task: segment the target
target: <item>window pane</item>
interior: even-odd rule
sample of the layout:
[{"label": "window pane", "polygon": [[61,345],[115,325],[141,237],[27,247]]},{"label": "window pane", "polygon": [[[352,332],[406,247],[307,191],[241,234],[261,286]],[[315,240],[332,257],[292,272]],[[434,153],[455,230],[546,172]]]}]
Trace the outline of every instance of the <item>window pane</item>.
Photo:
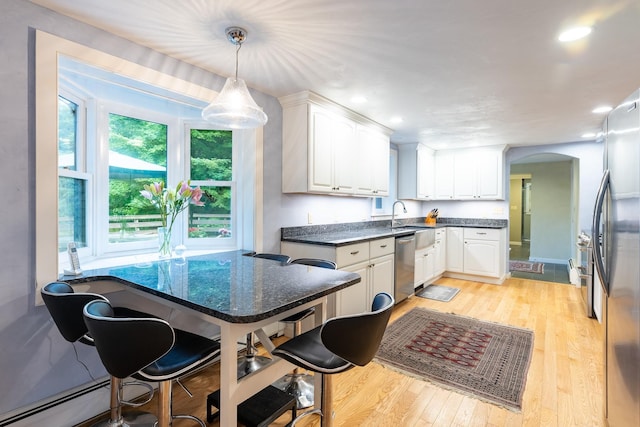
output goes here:
[{"label": "window pane", "polygon": [[58,98],[58,155],[59,157],[58,162],[59,168],[73,170],[77,170],[75,158],[76,154],[77,111],[78,105],[60,96]]},{"label": "window pane", "polygon": [[189,205],[189,213],[188,238],[231,238],[232,229],[231,218],[231,186],[209,187],[201,186],[203,193],[202,201],[204,202],[204,206]]},{"label": "window pane", "polygon": [[191,180],[201,180],[232,181],[232,131],[213,130],[191,129],[190,134],[191,145],[190,150],[191,155],[190,174]]},{"label": "window pane", "polygon": [[59,220],[58,235],[58,247],[59,251],[63,251],[67,249],[67,244],[72,241],[76,242],[77,247],[87,247],[86,228],[86,180],[64,177],[59,177],[59,193],[58,216]]},{"label": "window pane", "polygon": [[161,226],[158,210],[139,194],[144,185],[154,182],[166,182],[167,146],[167,125],[114,114],[109,114],[109,243],[153,240],[157,239],[157,227]]}]

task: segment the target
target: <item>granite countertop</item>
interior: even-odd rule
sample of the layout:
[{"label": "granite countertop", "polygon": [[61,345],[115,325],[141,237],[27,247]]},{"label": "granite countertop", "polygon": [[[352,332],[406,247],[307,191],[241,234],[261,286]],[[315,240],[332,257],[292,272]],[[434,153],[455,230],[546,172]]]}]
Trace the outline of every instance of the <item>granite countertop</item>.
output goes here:
[{"label": "granite countertop", "polygon": [[428,225],[424,222],[424,218],[401,219],[399,227],[391,228],[391,221],[372,221],[356,223],[332,224],[313,226],[291,227],[281,229],[281,241],[330,246],[343,246],[382,238],[404,236],[413,234],[419,229],[430,229],[450,227],[485,228],[499,229],[508,227],[508,220],[494,219],[452,218],[439,219],[435,225]]},{"label": "granite countertop", "polygon": [[248,323],[260,321],[360,282],[360,276],[355,273],[294,264],[285,264],[275,261],[245,256],[249,252],[240,250],[181,258],[175,258],[137,264],[84,271],[81,276],[62,276],[60,280],[67,282],[71,285],[106,280],[114,281],[232,323]]}]

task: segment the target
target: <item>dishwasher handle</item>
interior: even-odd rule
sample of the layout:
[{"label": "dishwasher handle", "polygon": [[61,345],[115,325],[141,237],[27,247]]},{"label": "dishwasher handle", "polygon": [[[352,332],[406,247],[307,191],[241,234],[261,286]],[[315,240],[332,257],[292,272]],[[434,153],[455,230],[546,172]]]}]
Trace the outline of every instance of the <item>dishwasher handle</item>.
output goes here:
[{"label": "dishwasher handle", "polygon": [[401,244],[408,244],[414,241],[415,241],[415,237],[412,237],[410,238],[396,239],[396,243]]}]

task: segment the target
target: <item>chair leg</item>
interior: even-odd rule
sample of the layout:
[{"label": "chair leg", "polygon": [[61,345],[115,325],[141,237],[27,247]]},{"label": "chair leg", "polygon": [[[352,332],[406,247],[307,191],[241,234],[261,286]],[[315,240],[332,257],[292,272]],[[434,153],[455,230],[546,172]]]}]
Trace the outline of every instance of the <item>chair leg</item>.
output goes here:
[{"label": "chair leg", "polygon": [[332,402],[333,398],[332,381],[331,375],[326,374],[316,373],[316,375],[321,375],[322,382],[321,399],[321,409],[313,409],[305,412],[297,416],[289,426],[294,427],[299,420],[307,416],[314,414],[320,415],[321,419],[320,427],[332,427],[333,425],[334,414]]},{"label": "chair leg", "polygon": [[132,411],[127,413],[123,416],[121,409],[123,398],[122,391],[123,384],[122,380],[112,376],[110,379],[110,412],[109,419],[101,421],[91,427],[125,427],[129,426],[134,427],[154,427],[157,421],[155,415],[149,413],[137,411]]}]

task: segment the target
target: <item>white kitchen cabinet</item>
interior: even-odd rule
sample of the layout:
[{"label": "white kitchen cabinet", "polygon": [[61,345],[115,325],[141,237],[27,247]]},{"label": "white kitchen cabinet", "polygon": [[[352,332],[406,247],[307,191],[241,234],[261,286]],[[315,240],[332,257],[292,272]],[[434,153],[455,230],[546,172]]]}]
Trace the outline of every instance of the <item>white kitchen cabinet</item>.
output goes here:
[{"label": "white kitchen cabinet", "polygon": [[[309,91],[283,97],[279,99],[283,109],[282,189],[283,193],[311,193],[345,195],[370,196],[387,195],[389,186],[389,137],[391,130]],[[366,158],[360,154],[366,150]]]},{"label": "white kitchen cabinet", "polygon": [[464,240],[463,229],[460,227],[446,227],[446,271],[463,273],[464,269]]},{"label": "white kitchen cabinet", "polygon": [[456,171],[455,170],[455,152],[451,150],[445,150],[435,152],[435,177],[434,181],[435,185],[435,191],[434,198],[438,200],[450,200],[454,199],[454,184]]},{"label": "white kitchen cabinet", "polygon": [[415,288],[423,284],[428,285],[435,275],[435,250],[434,245],[428,247],[416,250],[415,257],[414,284],[414,288]]},{"label": "white kitchen cabinet", "polygon": [[403,144],[399,146],[398,187],[398,199],[433,200],[435,193],[435,152],[428,148],[419,144]]},{"label": "white kitchen cabinet", "polygon": [[491,147],[483,147],[483,148],[463,150],[456,150],[455,157],[454,199],[459,200],[487,199],[492,200],[503,199],[503,151],[502,147],[495,148]]},{"label": "white kitchen cabinet", "polygon": [[504,247],[504,242],[506,238],[504,229],[490,229],[464,228],[464,273],[468,274],[493,277],[501,277],[504,264],[501,260],[505,257],[501,251]]},{"label": "white kitchen cabinet", "polygon": [[294,258],[306,257],[327,259],[336,262],[338,269],[358,273],[361,277],[361,282],[339,291],[335,295],[335,313],[328,314],[333,315],[355,314],[370,311],[373,298],[378,292],[386,292],[394,296],[394,263],[395,241],[394,237],[390,237],[338,247],[288,242],[281,242],[281,252]]},{"label": "white kitchen cabinet", "polygon": [[389,169],[390,147],[389,136],[379,131],[358,124],[357,129],[357,136],[358,148],[357,153],[347,158],[352,164],[355,159],[357,164],[356,183],[356,194],[359,195],[377,197],[387,196],[389,192]]},{"label": "white kitchen cabinet", "polygon": [[446,227],[446,276],[463,278],[456,273],[473,276],[480,276],[500,279],[505,275],[506,259],[506,228],[500,229],[478,228]]},{"label": "white kitchen cabinet", "polygon": [[440,228],[435,230],[434,258],[434,276],[440,276],[445,272],[446,268],[446,228]]}]

